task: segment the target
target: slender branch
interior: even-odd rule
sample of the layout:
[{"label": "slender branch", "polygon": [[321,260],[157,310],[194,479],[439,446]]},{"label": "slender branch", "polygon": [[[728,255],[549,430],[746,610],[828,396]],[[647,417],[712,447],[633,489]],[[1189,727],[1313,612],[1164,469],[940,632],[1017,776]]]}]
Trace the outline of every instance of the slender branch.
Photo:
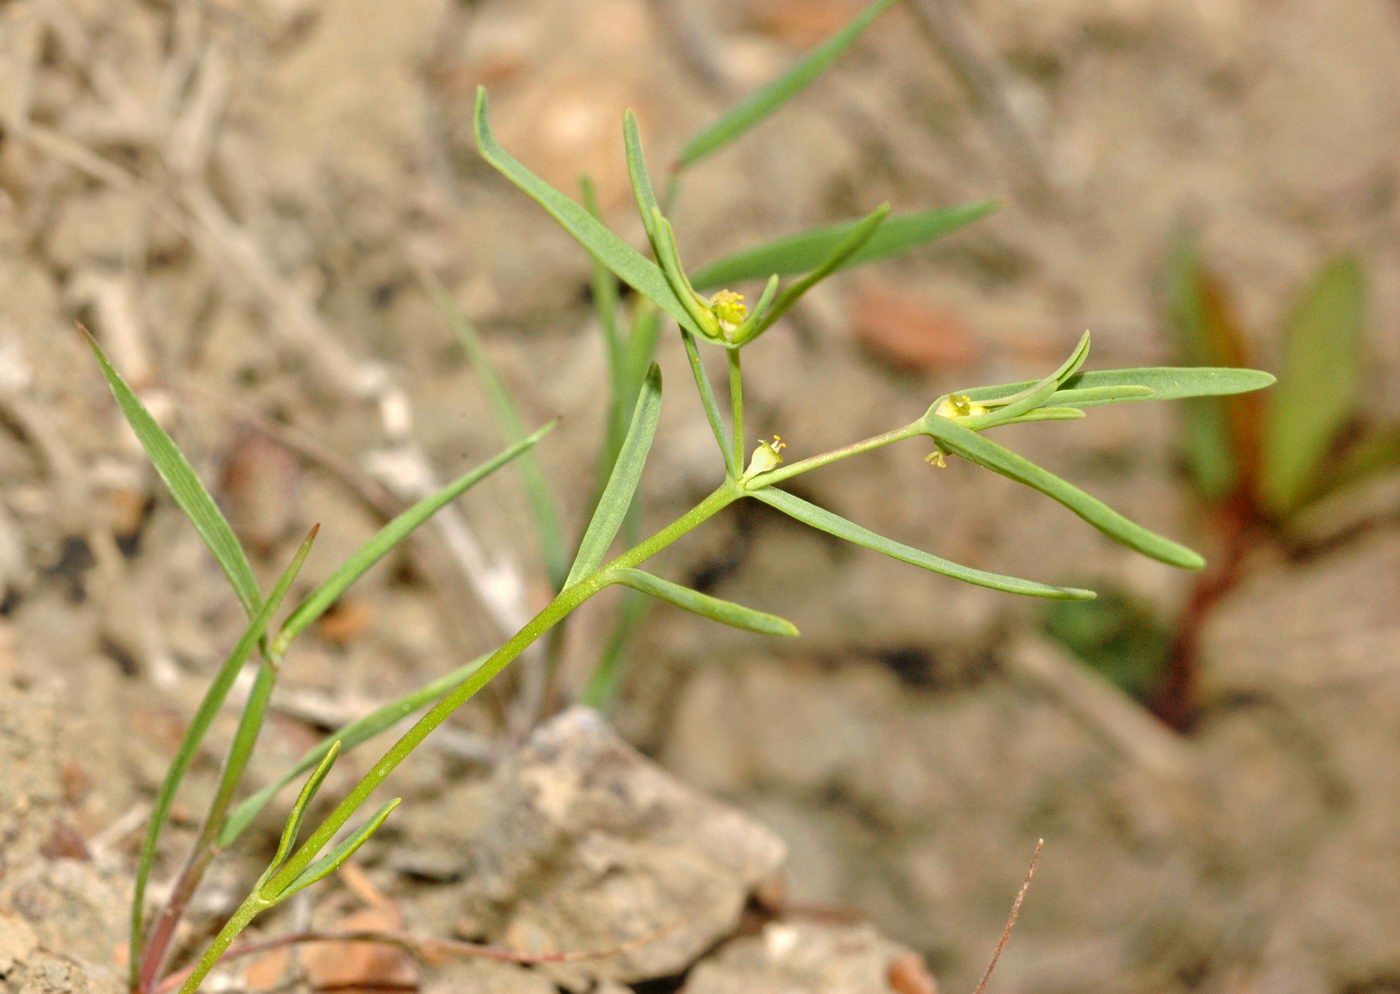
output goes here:
[{"label": "slender branch", "polygon": [[192,994],[242,930],[262,911],[277,902],[265,895],[279,895],[305,870],[390,773],[435,729],[533,643],[610,582],[617,568],[634,568],[696,527],[745,494],[733,480],[727,479],[717,490],[669,525],[602,566],[587,577],[565,588],[467,679],[450,691],[391,746],[282,866],[255,887],[198,961],[180,989],[181,994]]},{"label": "slender branch", "polygon": [[752,490],[776,484],[782,481],[828,464],[896,442],[923,434],[916,422],[791,464],[781,466],[769,472],[756,476],[748,482],[747,489]]},{"label": "slender branch", "polygon": [[732,421],[732,438],[731,457],[735,467],[743,467],[745,447],[744,416],[744,407],[740,348],[727,349]]}]

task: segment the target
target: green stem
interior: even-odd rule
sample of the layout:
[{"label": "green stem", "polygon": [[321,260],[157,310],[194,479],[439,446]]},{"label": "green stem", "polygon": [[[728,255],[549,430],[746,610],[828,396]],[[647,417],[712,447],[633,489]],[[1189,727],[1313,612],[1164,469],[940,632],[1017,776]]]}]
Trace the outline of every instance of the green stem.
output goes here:
[{"label": "green stem", "polygon": [[680,332],[692,373],[706,417],[725,463],[728,475],[736,479],[742,471],[742,461],[734,460],[732,446],[728,438],[711,384],[702,363],[693,335],[682,327]]},{"label": "green stem", "polygon": [[910,424],[792,464],[782,466],[753,478],[745,483],[745,490],[760,489],[834,462],[896,442],[922,434],[918,421]]},{"label": "green stem", "polygon": [[153,929],[140,965],[136,990],[143,993],[152,990],[169,955],[176,928],[206,869],[219,851],[218,838],[234,796],[254,747],[277,677],[280,657],[265,657],[261,664],[238,725],[216,792],[188,861]]},{"label": "green stem", "polygon": [[233,941],[251,922],[256,916],[274,903],[261,899],[255,889],[245,900],[224,925],[180,988],[179,994],[193,994]]},{"label": "green stem", "polygon": [[738,348],[725,350],[728,358],[729,383],[732,417],[732,460],[734,465],[741,468],[744,464],[745,436],[744,429],[744,408],[740,352]]}]

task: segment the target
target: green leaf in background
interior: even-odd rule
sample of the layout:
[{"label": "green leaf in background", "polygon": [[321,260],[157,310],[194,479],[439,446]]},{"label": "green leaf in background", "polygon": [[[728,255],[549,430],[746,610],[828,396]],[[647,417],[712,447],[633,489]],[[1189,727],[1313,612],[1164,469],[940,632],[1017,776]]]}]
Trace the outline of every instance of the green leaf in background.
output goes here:
[{"label": "green leaf in background", "polygon": [[729,626],[762,634],[793,637],[799,634],[795,626],[780,617],[714,597],[636,569],[619,568],[609,572],[610,580],[681,608]]},{"label": "green leaf in background", "polygon": [[[814,269],[830,256],[862,221],[855,220],[788,236],[718,260],[691,274],[692,282],[699,289],[715,289],[751,280],[766,279],[772,274],[783,276],[797,275]],[[841,264],[842,269],[897,255],[949,233],[992,212],[998,204],[989,201],[936,210],[887,217],[870,239]]]},{"label": "green leaf in background", "polygon": [[350,858],[382,825],[389,815],[401,802],[402,798],[395,798],[384,805],[328,853],[310,864],[278,893],[265,895],[265,899],[279,902],[312,885],[334,872]]},{"label": "green leaf in background", "polygon": [[569,587],[598,568],[624,520],[633,500],[655,433],[660,411],[662,387],[660,368],[653,364],[646,378],[635,408],[631,424],[609,479],[591,518],[564,586]]},{"label": "green leaf in background", "polygon": [[338,746],[347,752],[391,727],[421,708],[435,701],[473,675],[489,657],[483,655],[404,696],[334,731],[309,750],[289,769],[235,807],[225,822],[218,839],[218,846],[225,849],[235,841],[277,793],[298,776],[321,762],[333,747]]},{"label": "green leaf in background", "polygon": [[249,616],[255,615],[261,603],[261,595],[245,552],[212,497],[202,485],[190,464],[167,433],[162,429],[108,360],[105,354],[91,334],[81,329],[125,417],[153,465],[183,512],[200,535],[222,569]]},{"label": "green leaf in background", "polygon": [[1172,631],[1150,606],[1125,591],[1111,587],[1099,589],[1099,597],[1090,604],[1046,603],[1042,622],[1047,633],[1069,649],[1090,668],[1145,706],[1151,703],[1167,666],[1172,642]]},{"label": "green leaf in background", "polygon": [[472,486],[531,448],[555,427],[552,421],[530,435],[413,505],[390,521],[354,553],[326,580],[319,585],[298,605],[284,622],[273,645],[273,656],[280,656],[293,639],[318,618],[364,573],[436,512]]},{"label": "green leaf in background", "polygon": [[[1207,268],[1192,236],[1180,236],[1167,259],[1166,300],[1169,323],[1183,358],[1193,366],[1241,367],[1248,365],[1248,354],[1239,321],[1222,285]],[[1259,405],[1255,402],[1192,400],[1184,407],[1187,458],[1196,487],[1207,500],[1218,501],[1240,488],[1252,489],[1258,462]]]},{"label": "green leaf in background", "polygon": [[727,145],[780,107],[807,86],[844,52],[876,18],[893,4],[896,0],[878,0],[863,11],[845,27],[796,63],[791,68],[725,114],[694,137],[681,152],[678,166],[687,167]]},{"label": "green leaf in background", "polygon": [[[740,341],[753,338],[774,324],[811,288],[846,264],[861,248],[869,243],[888,216],[889,203],[881,205],[851,229],[846,236],[816,268],[783,290],[767,311],[756,310],[754,315],[755,329],[746,334],[742,328],[738,335]],[[775,273],[765,290],[763,303],[773,294]]]},{"label": "green leaf in background", "polygon": [[475,114],[475,130],[478,149],[483,158],[539,204],[599,261],[626,283],[650,299],[683,327],[698,333],[700,328],[675,294],[660,268],[608,229],[583,207],[538,177],[497,143],[490,129],[485,87],[478,87]]},{"label": "green leaf in background", "polygon": [[628,644],[651,604],[648,598],[632,590],[625,590],[621,599],[617,619],[598,663],[579,696],[579,703],[605,714],[610,711],[620,682],[622,666]]},{"label": "green leaf in background", "polygon": [[1308,494],[1309,498],[1323,495],[1400,468],[1400,423],[1370,429],[1346,448],[1334,465],[1329,465],[1324,481],[1320,481],[1321,490]]},{"label": "green leaf in background", "polygon": [[1151,558],[1186,569],[1200,569],[1205,561],[1194,551],[1138,525],[1070,483],[964,426],[938,415],[926,415],[920,423],[924,431],[943,449],[1041,492],[1062,504],[1107,536]]},{"label": "green leaf in background", "polygon": [[[1261,389],[1275,382],[1272,374],[1250,369],[1183,367],[1150,367],[1146,368],[1079,372],[1068,378],[1047,400],[1047,404],[1085,407],[1128,401],[1167,400],[1235,394]],[[1008,397],[1034,386],[1036,381],[1021,382],[979,387],[960,392],[974,401],[984,402]]]},{"label": "green leaf in background", "polygon": [[235,681],[297,576],[313,543],[317,531],[314,527],[273,588],[267,599],[254,614],[237,643],[216,672],[185,733],[158,792],[140,852],[135,880],[132,909],[131,962],[134,968],[140,968],[141,930],[145,890],[157,855],[159,840],[178,790],[212,723]]},{"label": "green leaf in background", "polygon": [[1010,593],[1047,598],[1074,600],[1088,600],[1095,596],[1092,591],[1073,588],[1053,586],[967,567],[884,537],[834,513],[774,487],[750,491],[748,495],[764,502],[793,518],[816,529],[906,563],[968,583]]},{"label": "green leaf in background", "polygon": [[[519,406],[499,376],[475,329],[452,296],[432,274],[423,269],[420,275],[444,318],[452,329],[484,389],[496,420],[508,443],[518,443],[528,436]],[[565,575],[567,550],[561,523],[551,490],[533,453],[526,451],[518,455],[517,466],[550,582],[557,590]]]},{"label": "green leaf in background", "polygon": [[1346,255],[1327,264],[1300,296],[1284,328],[1284,358],[1277,388],[1271,398],[1263,445],[1263,470],[1259,487],[1268,509],[1283,517],[1297,508],[1310,490],[1317,488],[1319,473],[1340,430],[1356,413],[1360,396],[1364,358],[1364,283],[1358,260]]}]

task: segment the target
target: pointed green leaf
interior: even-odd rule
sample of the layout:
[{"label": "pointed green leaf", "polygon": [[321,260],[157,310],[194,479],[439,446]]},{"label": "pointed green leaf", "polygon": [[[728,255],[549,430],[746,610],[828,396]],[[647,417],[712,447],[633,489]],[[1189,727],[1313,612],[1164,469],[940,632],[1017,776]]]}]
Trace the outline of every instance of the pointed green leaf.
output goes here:
[{"label": "pointed green leaf", "polygon": [[478,148],[483,158],[537,202],[600,262],[606,266],[623,281],[654,302],[683,327],[698,333],[700,329],[674,292],[659,267],[606,228],[583,207],[538,177],[497,143],[490,129],[485,88],[479,87],[475,113],[475,129]]},{"label": "pointed green leaf", "polygon": [[1357,259],[1347,256],[1327,264],[1301,295],[1285,327],[1283,365],[1277,388],[1272,396],[1265,434],[1261,490],[1269,508],[1283,515],[1296,508],[1308,491],[1317,484],[1317,477],[1341,428],[1357,411],[1363,374],[1365,287]]},{"label": "pointed green leaf", "polygon": [[[519,406],[498,374],[475,329],[450,293],[426,270],[421,275],[442,315],[452,329],[484,389],[493,413],[507,442],[518,443],[528,437]],[[557,588],[565,576],[567,551],[563,530],[552,492],[533,453],[527,451],[519,453],[516,465],[526,496],[537,539],[550,581]]]},{"label": "pointed green leaf", "polygon": [[[702,268],[691,276],[693,285],[702,289],[714,289],[768,277],[773,274],[788,276],[806,272],[820,266],[862,221],[856,220],[788,236],[718,260]],[[843,262],[842,269],[897,255],[911,248],[930,242],[992,212],[998,204],[989,201],[924,212],[889,216],[867,243]]]},{"label": "pointed green leaf", "polygon": [[275,895],[264,895],[265,899],[279,902],[318,882],[337,870],[380,828],[389,815],[401,802],[402,798],[395,798],[384,805],[369,819],[361,825],[328,853],[311,863],[283,889]]},{"label": "pointed green leaf", "polygon": [[673,227],[658,208],[653,208],[651,218],[651,230],[655,235],[653,247],[657,254],[661,269],[678,300],[690,315],[695,325],[707,339],[717,339],[720,335],[718,321],[711,309],[701,301],[689,280],[679,256],[679,251]]},{"label": "pointed green leaf", "polygon": [[393,726],[424,706],[437,700],[476,673],[489,656],[483,655],[402,697],[334,731],[301,756],[297,762],[280,776],[244,800],[230,813],[219,835],[218,847],[227,849],[253,821],[266,805],[288,784],[307,770],[317,766],[337,744],[347,752]]},{"label": "pointed green leaf", "polygon": [[[1084,407],[1124,401],[1165,400],[1235,394],[1261,389],[1275,383],[1272,375],[1258,370],[1202,367],[1151,367],[1145,368],[1078,372],[1068,378],[1047,400],[1047,404]],[[973,401],[984,402],[1010,397],[1036,385],[1036,380],[959,390]]]},{"label": "pointed green leaf", "polygon": [[466,490],[528,450],[553,429],[555,422],[550,422],[533,433],[399,514],[362,546],[326,580],[312,591],[293,611],[284,622],[274,642],[273,655],[280,655],[295,637],[318,618],[364,573],[431,516]]},{"label": "pointed green leaf", "polygon": [[110,362],[91,334],[81,329],[123,413],[155,468],[181,509],[203,539],[222,569],[248,614],[255,615],[261,602],[259,589],[244,551],[215,502],[199,480],[192,467],[173,441],[149,413]]},{"label": "pointed green leaf", "polygon": [[1013,424],[1049,421],[1062,421],[1083,419],[1086,415],[1081,409],[1069,407],[1042,407],[1001,423],[1002,424]]},{"label": "pointed green leaf", "polygon": [[303,787],[292,807],[282,833],[275,853],[265,873],[269,875],[281,866],[294,845],[307,809],[316,796],[340,753],[341,742],[337,739],[332,744]]},{"label": "pointed green leaf", "polygon": [[1086,360],[1090,347],[1090,334],[1087,330],[1081,337],[1075,348],[1058,369],[1021,393],[999,401],[1001,405],[988,414],[967,418],[963,423],[975,430],[980,430],[1009,422],[1043,405],[1069,377],[1073,375]]},{"label": "pointed green leaf", "polygon": [[681,608],[733,627],[764,634],[793,637],[799,634],[795,626],[780,617],[743,606],[733,602],[716,598],[637,569],[617,569],[610,572],[611,582],[621,584]]},{"label": "pointed green leaf", "polygon": [[1086,600],[1095,597],[1091,590],[1053,586],[963,566],[879,535],[834,513],[774,487],[748,492],[750,496],[767,503],[798,521],[839,538],[873,550],[900,561],[964,582],[1005,592],[1039,597],[1072,600]]},{"label": "pointed green leaf", "polygon": [[239,640],[216,672],[205,693],[177,749],[157,795],[140,852],[135,880],[132,910],[132,961],[139,962],[144,895],[157,853],[159,840],[179,787],[207,732],[243,666],[259,641],[302,567],[317,532],[314,527],[273,588],[268,598],[252,617]]},{"label": "pointed green leaf", "polygon": [[839,32],[818,46],[784,73],[735,107],[693,138],[682,150],[679,165],[683,167],[691,165],[728,144],[776,110],[807,86],[844,52],[876,18],[893,4],[896,0],[878,0],[863,11]]},{"label": "pointed green leaf", "polygon": [[747,333],[744,339],[752,339],[775,323],[811,288],[840,268],[862,247],[868,243],[888,216],[889,203],[881,205],[854,227],[818,267],[782,291],[768,310],[759,317],[754,330]]},{"label": "pointed green leaf", "polygon": [[966,427],[936,415],[926,415],[922,422],[924,430],[943,449],[1039,491],[1059,502],[1109,537],[1152,558],[1183,568],[1200,569],[1205,561],[1191,549],[1156,534],[1121,515],[1102,502],[1031,462]]},{"label": "pointed green leaf", "polygon": [[645,161],[635,114],[629,108],[624,115],[624,143],[630,181],[645,230],[652,241],[656,241],[653,214],[661,212]]},{"label": "pointed green leaf", "polygon": [[571,586],[598,568],[617,533],[633,500],[654,435],[659,417],[662,387],[660,368],[653,364],[645,380],[635,408],[631,424],[608,482],[598,502],[564,586]]}]

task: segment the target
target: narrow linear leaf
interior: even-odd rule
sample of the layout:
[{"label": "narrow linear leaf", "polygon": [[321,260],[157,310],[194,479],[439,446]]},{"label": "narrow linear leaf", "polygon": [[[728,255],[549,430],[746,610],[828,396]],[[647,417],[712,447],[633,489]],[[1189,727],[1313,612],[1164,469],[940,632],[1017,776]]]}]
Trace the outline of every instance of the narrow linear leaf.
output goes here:
[{"label": "narrow linear leaf", "polygon": [[924,417],[922,424],[926,431],[941,447],[970,461],[1039,491],[1062,504],[1107,536],[1149,557],[1181,568],[1200,569],[1205,561],[1192,550],[1136,524],[1097,499],[1044,469],[966,427],[936,415]]},{"label": "narrow linear leaf", "polygon": [[200,535],[227,577],[249,616],[255,615],[262,600],[259,589],[245,552],[212,497],[201,483],[190,464],[171,438],[149,413],[136,395],[112,365],[92,335],[85,329],[81,329],[121,410],[153,465],[183,512]]},{"label": "narrow linear leaf", "polygon": [[1069,389],[1062,387],[1053,396],[1061,403],[1078,405],[1079,407],[1101,405],[1126,401],[1154,399],[1155,391],[1149,387],[1137,385],[1075,388]]},{"label": "narrow linear leaf", "polygon": [[1261,490],[1268,506],[1279,515],[1295,510],[1314,483],[1340,430],[1355,413],[1359,401],[1363,375],[1365,290],[1360,265],[1349,255],[1330,262],[1301,294],[1284,329],[1284,356],[1278,386],[1271,399],[1264,436]]},{"label": "narrow linear leaf", "polygon": [[868,243],[888,216],[889,203],[881,205],[865,218],[861,220],[818,266],[781,292],[768,310],[759,319],[756,331],[747,337],[753,337],[770,327],[786,313],[808,290],[839,269],[862,247]]},{"label": "narrow linear leaf", "polygon": [[554,428],[555,422],[550,422],[533,433],[414,505],[393,519],[361,547],[325,581],[317,587],[296,607],[283,624],[273,645],[274,655],[280,655],[295,637],[319,617],[365,572],[437,511],[475,484],[530,449]]},{"label": "narrow linear leaf", "polygon": [[[714,289],[751,280],[766,279],[772,274],[790,276],[806,272],[816,267],[833,252],[861,221],[854,220],[785,237],[715,261],[692,274],[692,284],[701,289]],[[932,241],[992,212],[997,206],[996,202],[987,201],[948,208],[888,217],[866,244],[844,261],[842,269],[897,255],[909,249]]]},{"label": "narrow linear leaf", "polygon": [[132,905],[132,963],[140,963],[139,949],[142,943],[141,929],[145,892],[158,850],[159,840],[178,790],[214,719],[225,700],[237,676],[266,630],[301,568],[317,533],[314,527],[273,588],[268,598],[254,614],[237,643],[215,673],[177,749],[157,795],[139,856]]},{"label": "narrow linear leaf", "polygon": [[1086,417],[1085,412],[1078,408],[1068,407],[1042,407],[1006,421],[1000,422],[1000,424],[1012,424],[1054,421],[1078,420]]},{"label": "narrow linear leaf", "polygon": [[659,416],[662,386],[660,368],[653,363],[643,384],[629,429],[610,476],[583,537],[577,554],[564,585],[568,587],[598,568],[617,533],[633,500],[649,450],[653,441]]},{"label": "narrow linear leaf", "polygon": [[266,895],[266,899],[279,902],[318,882],[337,870],[380,828],[389,815],[401,802],[402,798],[395,798],[381,807],[378,811],[329,852],[309,865],[282,890],[274,895]]},{"label": "narrow linear leaf", "polygon": [[348,752],[398,723],[416,711],[438,699],[473,675],[489,657],[483,655],[395,701],[389,703],[333,732],[301,756],[299,760],[279,777],[242,801],[230,814],[219,835],[218,846],[225,849],[232,844],[281,790],[304,772],[320,763],[338,743],[343,751]]},{"label": "narrow linear leaf", "polygon": [[876,18],[893,4],[896,0],[878,0],[863,11],[840,31],[814,49],[785,72],[725,114],[718,120],[695,136],[683,149],[679,161],[681,167],[689,166],[731,142],[776,110],[807,86],[844,52]]},{"label": "narrow linear leaf", "polygon": [[[517,402],[498,374],[475,328],[452,297],[435,277],[424,270],[422,276],[442,315],[454,332],[485,391],[492,411],[507,443],[517,443],[527,438],[527,430]],[[524,488],[532,520],[548,576],[556,588],[565,575],[567,550],[563,530],[552,492],[532,452],[521,452],[517,459],[517,470]]]},{"label": "narrow linear leaf", "polygon": [[650,299],[683,327],[698,333],[700,329],[674,292],[659,267],[638,252],[604,226],[583,207],[538,177],[497,143],[490,129],[485,88],[479,87],[475,112],[475,129],[478,148],[483,158],[537,202],[598,260],[622,280]]},{"label": "narrow linear leaf", "polygon": [[683,609],[733,627],[763,634],[793,637],[799,634],[797,628],[786,619],[714,597],[636,569],[618,569],[612,572],[612,582],[621,584]]},{"label": "narrow linear leaf", "polygon": [[341,744],[337,739],[331,746],[304,785],[292,807],[282,833],[275,853],[265,873],[269,875],[281,866],[294,845],[306,812],[333,766],[340,752]]},{"label": "narrow linear leaf", "polygon": [[[1084,407],[1124,401],[1165,400],[1235,394],[1261,389],[1275,383],[1275,377],[1259,370],[1211,367],[1150,367],[1144,368],[1079,372],[1065,380],[1061,387],[1047,399],[1048,404]],[[1005,398],[1034,386],[1037,381],[1023,381],[975,388],[959,391],[974,401],[983,402]]]},{"label": "narrow linear leaf", "polygon": [[988,414],[967,419],[965,424],[975,430],[990,427],[1010,421],[1045,404],[1051,396],[1055,394],[1060,385],[1077,371],[1087,358],[1090,347],[1090,333],[1085,331],[1072,352],[1056,370],[1019,395],[1015,395],[1002,401],[1004,405]]},{"label": "narrow linear leaf", "polygon": [[656,236],[653,217],[660,209],[645,161],[639,133],[638,123],[634,113],[629,109],[624,112],[624,145],[630,181],[645,231],[654,243]]},{"label": "narrow linear leaf", "polygon": [[798,521],[824,532],[906,563],[964,582],[1005,592],[1046,598],[1070,600],[1090,600],[1095,596],[1092,591],[1076,588],[1053,586],[967,567],[882,536],[834,513],[774,487],[767,487],[749,492],[750,496],[765,502]]}]

